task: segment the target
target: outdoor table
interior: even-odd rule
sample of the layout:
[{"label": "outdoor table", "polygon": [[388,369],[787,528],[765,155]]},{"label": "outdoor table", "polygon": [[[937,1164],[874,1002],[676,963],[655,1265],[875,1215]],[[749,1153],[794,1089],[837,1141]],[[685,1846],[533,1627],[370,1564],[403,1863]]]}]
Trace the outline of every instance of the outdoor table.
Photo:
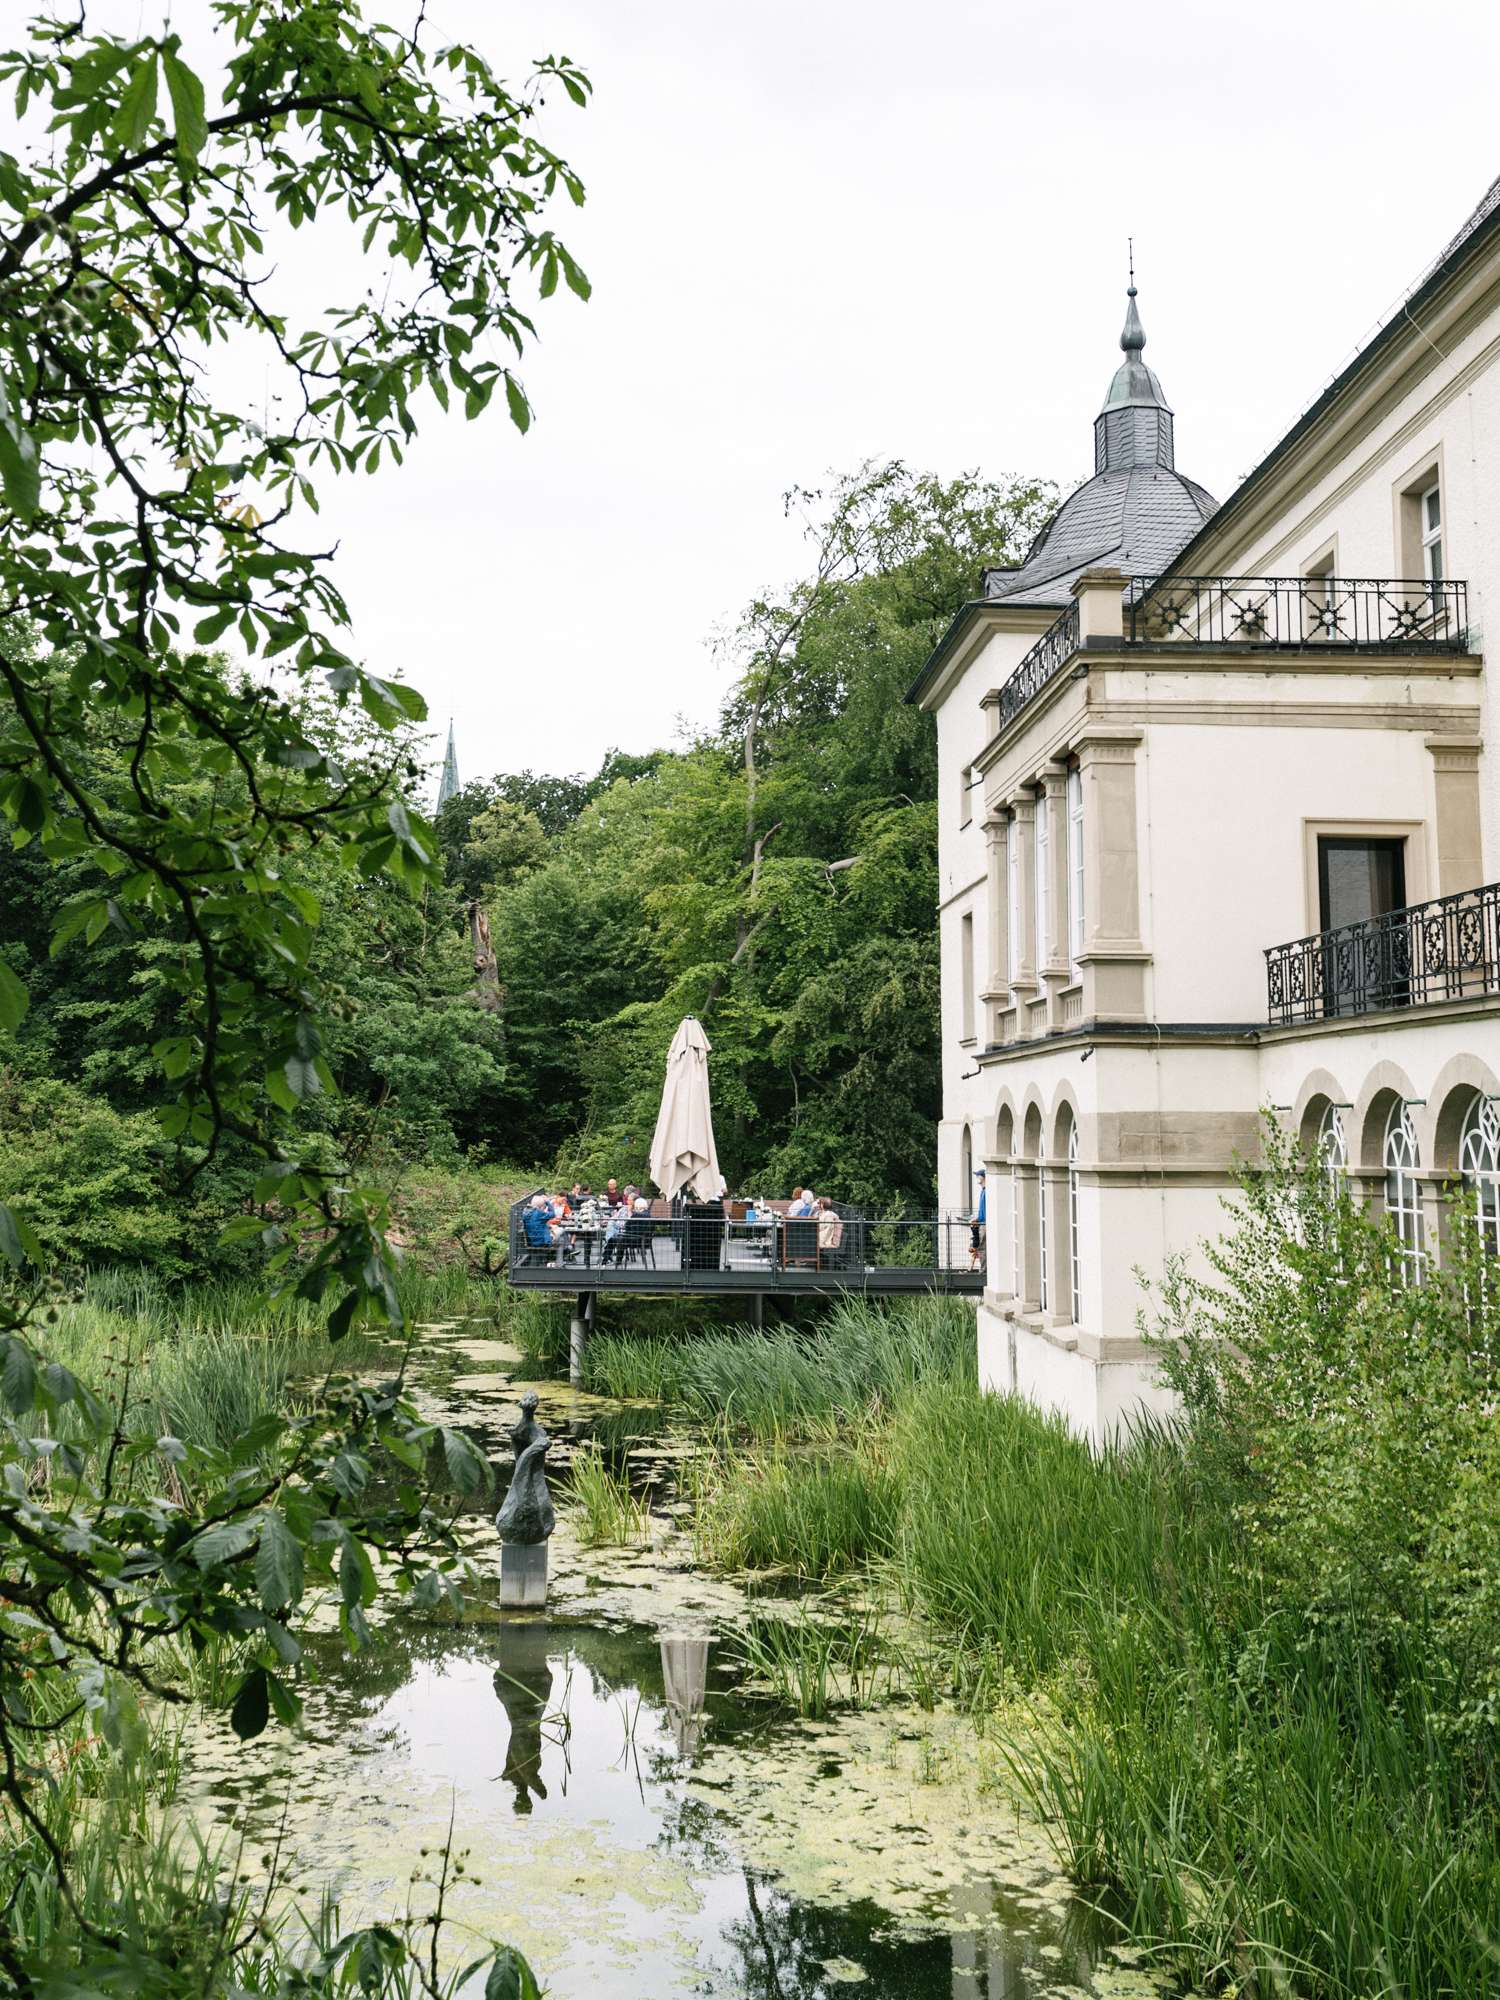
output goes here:
[{"label": "outdoor table", "polygon": [[768,1263],[772,1261],[774,1234],[779,1219],[774,1213],[753,1219],[730,1219],[727,1224],[728,1243],[731,1247],[736,1234],[745,1238],[745,1246],[753,1255],[764,1258]]},{"label": "outdoor table", "polygon": [[575,1244],[582,1246],[584,1267],[591,1266],[593,1244],[604,1232],[604,1224],[596,1222],[575,1222],[571,1220],[559,1225],[562,1261],[567,1262]]}]

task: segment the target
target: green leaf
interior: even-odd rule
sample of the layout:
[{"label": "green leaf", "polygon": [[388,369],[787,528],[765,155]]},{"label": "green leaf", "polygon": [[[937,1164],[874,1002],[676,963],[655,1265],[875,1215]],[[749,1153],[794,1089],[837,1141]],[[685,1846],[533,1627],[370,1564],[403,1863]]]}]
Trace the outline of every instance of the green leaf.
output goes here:
[{"label": "green leaf", "polygon": [[226,631],[236,615],[234,606],[230,606],[211,613],[194,627],[194,637],[201,644],[212,644]]},{"label": "green leaf", "polygon": [[0,1030],[13,1033],[18,1029],[28,1010],[29,996],[26,986],[6,962],[0,958]]},{"label": "green leaf", "polygon": [[12,1267],[18,1269],[28,1262],[39,1265],[43,1260],[39,1243],[25,1222],[6,1204],[0,1202],[0,1253]]},{"label": "green leaf", "polygon": [[242,1740],[250,1740],[264,1731],[269,1717],[269,1689],[267,1672],[263,1667],[255,1666],[247,1673],[236,1694],[230,1713],[231,1726]]},{"label": "green leaf", "polygon": [[264,1516],[255,1562],[255,1578],[261,1604],[267,1612],[275,1613],[300,1600],[303,1580],[303,1556],[301,1547],[278,1512],[269,1512]]},{"label": "green leaf", "polygon": [[487,1461],[464,1434],[448,1427],[442,1427],[440,1432],[448,1474],[455,1488],[462,1493],[482,1491],[489,1483],[490,1469]]},{"label": "green leaf", "polygon": [[152,47],[137,68],[126,87],[112,131],[114,141],[126,152],[139,150],[146,142],[156,111],[158,84],[158,52]]},{"label": "green leaf", "polygon": [[512,421],[523,434],[529,430],[532,418],[531,408],[524,391],[512,375],[506,370],[505,379],[507,403]]},{"label": "green leaf", "polygon": [[191,1543],[193,1556],[199,1568],[205,1571],[216,1565],[230,1560],[248,1550],[257,1539],[257,1523],[252,1519],[236,1519],[216,1524],[202,1531]]},{"label": "green leaf", "polygon": [[311,1059],[294,1053],[287,1058],[282,1066],[282,1074],[293,1097],[298,1100],[321,1094],[323,1087],[315,1062]]},{"label": "green leaf", "polygon": [[0,478],[6,505],[21,518],[28,519],[36,513],[40,500],[40,461],[35,440],[12,416],[0,416]]},{"label": "green leaf", "polygon": [[173,111],[176,142],[179,153],[186,159],[195,158],[204,148],[208,135],[202,81],[170,50],[163,50],[162,61]]},{"label": "green leaf", "polygon": [[497,1950],[486,1982],[484,2000],[540,2000],[540,1989],[528,1962],[513,1947],[502,1945]]},{"label": "green leaf", "polygon": [[0,1391],[8,1408],[16,1415],[23,1415],[34,1406],[36,1391],[36,1370],[31,1354],[19,1336],[11,1335],[6,1339],[3,1367],[0,1371]]}]

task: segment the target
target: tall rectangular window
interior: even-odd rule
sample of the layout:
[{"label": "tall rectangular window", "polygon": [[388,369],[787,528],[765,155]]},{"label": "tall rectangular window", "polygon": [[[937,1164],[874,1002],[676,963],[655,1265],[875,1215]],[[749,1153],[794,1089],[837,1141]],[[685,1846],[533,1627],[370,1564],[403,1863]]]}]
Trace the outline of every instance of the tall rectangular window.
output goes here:
[{"label": "tall rectangular window", "polygon": [[975,1023],[974,921],[972,914],[966,913],[961,917],[961,964],[960,973],[962,993],[961,1021],[963,1040],[974,1039]]},{"label": "tall rectangular window", "polygon": [[973,783],[972,766],[963,766],[959,775],[959,811],[958,818],[960,827],[968,826],[972,817],[972,799]]},{"label": "tall rectangular window", "polygon": [[1039,969],[1047,963],[1049,912],[1048,887],[1049,867],[1049,815],[1047,798],[1041,795],[1036,803],[1034,845],[1035,867],[1035,963]]},{"label": "tall rectangular window", "polygon": [[1075,767],[1068,772],[1067,789],[1068,819],[1068,872],[1069,894],[1068,924],[1069,952],[1076,972],[1084,947],[1084,881],[1083,792],[1080,769]]},{"label": "tall rectangular window", "polygon": [[1021,961],[1019,848],[1017,836],[1018,826],[1017,819],[1013,813],[1008,819],[1006,852],[1007,862],[1007,943],[1008,975],[1013,982],[1018,975]]},{"label": "tall rectangular window", "polygon": [[1421,534],[1423,573],[1429,582],[1440,583],[1444,576],[1442,522],[1440,488],[1435,483],[1419,496],[1419,514]]}]

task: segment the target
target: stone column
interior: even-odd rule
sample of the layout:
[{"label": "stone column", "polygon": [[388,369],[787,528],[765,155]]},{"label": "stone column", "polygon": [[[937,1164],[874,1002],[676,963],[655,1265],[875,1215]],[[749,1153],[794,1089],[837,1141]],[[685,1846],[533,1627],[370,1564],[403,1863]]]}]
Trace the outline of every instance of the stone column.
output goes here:
[{"label": "stone column", "polygon": [[1008,821],[1003,814],[990,813],[983,822],[987,860],[986,900],[989,958],[980,999],[984,1005],[985,1041],[994,1046],[1004,1039],[1001,1014],[1009,1006],[1007,868]]},{"label": "stone column", "polygon": [[1072,981],[1068,933],[1068,838],[1067,765],[1053,762],[1042,771],[1043,796],[1048,825],[1047,938],[1040,972],[1048,1000],[1048,1027],[1055,1029],[1062,1025],[1059,994]]},{"label": "stone column", "polygon": [[1016,1008],[1016,1033],[1018,1040],[1030,1034],[1029,1003],[1039,991],[1035,945],[1035,886],[1034,825],[1035,799],[1030,792],[1015,794],[1011,803],[1010,839],[1014,844],[1017,887],[1017,936],[1013,953],[1015,972],[1010,979],[1011,998]]},{"label": "stone column", "polygon": [[1039,1307],[1040,1237],[1040,1166],[1035,1160],[1016,1160],[1013,1169],[1014,1211],[1014,1287],[1017,1301],[1024,1310]]},{"label": "stone column", "polygon": [[1142,738],[1139,730],[1098,726],[1077,743],[1083,789],[1084,901],[1084,949],[1079,955],[1084,977],[1084,1015],[1089,1018],[1146,1019],[1145,969],[1149,959],[1140,936],[1140,892],[1135,757]]}]

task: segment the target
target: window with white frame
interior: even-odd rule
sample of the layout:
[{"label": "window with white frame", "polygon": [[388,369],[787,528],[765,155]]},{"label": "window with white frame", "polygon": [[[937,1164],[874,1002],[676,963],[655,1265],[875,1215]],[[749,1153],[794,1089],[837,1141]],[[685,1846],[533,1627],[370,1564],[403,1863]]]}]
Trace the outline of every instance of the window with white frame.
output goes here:
[{"label": "window with white frame", "polygon": [[959,797],[959,826],[964,827],[970,823],[972,816],[972,793],[973,787],[972,766],[965,765],[960,772]]},{"label": "window with white frame", "polygon": [[1440,584],[1444,577],[1444,558],[1440,485],[1435,483],[1418,495],[1418,511],[1422,557],[1422,573],[1429,583]]},{"label": "window with white frame", "polygon": [[960,972],[961,994],[960,1018],[961,1038],[965,1042],[975,1039],[976,1017],[974,919],[972,913],[963,913],[960,924]]},{"label": "window with white frame", "polygon": [[1333,1196],[1336,1200],[1344,1188],[1348,1167],[1348,1147],[1341,1107],[1330,1102],[1325,1108],[1319,1127],[1317,1143],[1319,1162]]},{"label": "window with white frame", "polygon": [[1459,1163],[1465,1189],[1475,1201],[1477,1223],[1483,1247],[1492,1255],[1500,1255],[1500,1121],[1493,1103],[1477,1096],[1470,1106],[1460,1138]]},{"label": "window with white frame", "polygon": [[1049,904],[1048,891],[1049,819],[1048,800],[1042,795],[1036,802],[1034,846],[1035,868],[1035,962],[1038,968],[1046,964],[1048,956],[1047,941]]},{"label": "window with white frame", "polygon": [[1068,1254],[1071,1318],[1075,1325],[1081,1324],[1081,1287],[1079,1209],[1078,1142],[1077,1125],[1074,1121],[1069,1128],[1067,1151],[1067,1192]]},{"label": "window with white frame", "polygon": [[1383,1153],[1386,1209],[1398,1242],[1399,1275],[1405,1283],[1419,1283],[1424,1276],[1426,1260],[1421,1189],[1417,1176],[1420,1165],[1419,1149],[1408,1105],[1398,1101],[1393,1107],[1386,1125]]},{"label": "window with white frame", "polygon": [[1020,918],[1020,880],[1019,867],[1018,818],[1013,814],[1008,818],[1006,851],[1007,865],[1007,952],[1009,976],[1013,982],[1018,975],[1021,961]]},{"label": "window with white frame", "polygon": [[1069,770],[1067,782],[1068,839],[1068,925],[1069,953],[1076,973],[1084,945],[1084,857],[1083,834],[1083,790],[1080,770],[1075,767]]}]

